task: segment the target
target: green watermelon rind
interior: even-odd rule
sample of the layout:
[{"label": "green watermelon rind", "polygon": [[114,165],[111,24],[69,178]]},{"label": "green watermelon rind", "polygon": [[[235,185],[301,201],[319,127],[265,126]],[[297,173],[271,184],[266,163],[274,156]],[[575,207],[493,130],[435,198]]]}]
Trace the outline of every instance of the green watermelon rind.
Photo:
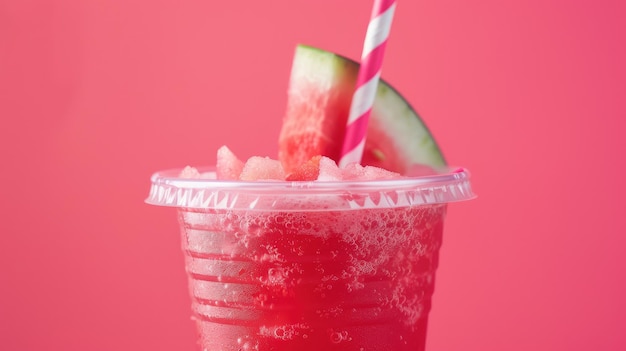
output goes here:
[{"label": "green watermelon rind", "polygon": [[[397,145],[400,145],[399,149],[407,153],[404,157],[408,158],[407,162],[423,164],[433,167],[443,167],[447,165],[443,152],[423,120],[409,102],[391,84],[380,78],[369,124],[384,125],[385,133],[392,136]],[[344,56],[315,47],[302,44],[298,44],[295,53],[300,57],[309,56],[309,62],[319,62],[319,68],[324,67],[323,71],[329,69],[334,72],[343,72],[350,71],[350,75],[353,75],[355,80],[360,65],[355,61]],[[315,73],[316,68],[310,70]]]}]

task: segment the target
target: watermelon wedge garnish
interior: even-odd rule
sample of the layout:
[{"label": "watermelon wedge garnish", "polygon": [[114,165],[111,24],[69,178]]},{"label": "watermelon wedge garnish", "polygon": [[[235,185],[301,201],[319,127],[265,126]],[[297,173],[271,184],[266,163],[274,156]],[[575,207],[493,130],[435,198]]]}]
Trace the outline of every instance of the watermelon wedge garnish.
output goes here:
[{"label": "watermelon wedge garnish", "polygon": [[[279,138],[279,159],[288,174],[292,172],[315,156],[320,155],[339,161],[345,127],[356,82],[359,66],[356,62],[336,54],[308,46],[300,45],[296,47],[289,84],[287,108]],[[416,163],[437,168],[446,164],[439,147],[422,120],[406,100],[385,81],[381,79],[368,125],[368,132],[361,164],[379,167],[391,171],[403,174]]]}]

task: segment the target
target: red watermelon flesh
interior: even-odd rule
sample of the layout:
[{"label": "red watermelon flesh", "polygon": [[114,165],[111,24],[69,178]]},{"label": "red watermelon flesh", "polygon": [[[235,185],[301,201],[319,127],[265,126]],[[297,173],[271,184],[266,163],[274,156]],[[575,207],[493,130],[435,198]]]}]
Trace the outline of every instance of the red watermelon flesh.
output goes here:
[{"label": "red watermelon flesh", "polygon": [[318,179],[320,171],[320,161],[323,156],[317,155],[312,158],[306,162],[300,165],[292,172],[286,176],[286,181],[309,181]]},{"label": "red watermelon flesh", "polygon": [[[279,138],[279,159],[288,173],[318,154],[339,161],[342,143],[359,67],[357,63],[338,55],[311,47],[301,45],[296,48],[289,85],[287,108]],[[437,144],[422,121],[405,99],[383,80],[381,79],[368,125],[368,132],[361,164],[375,166],[403,174],[416,163],[437,167],[445,165],[445,161]]]}]

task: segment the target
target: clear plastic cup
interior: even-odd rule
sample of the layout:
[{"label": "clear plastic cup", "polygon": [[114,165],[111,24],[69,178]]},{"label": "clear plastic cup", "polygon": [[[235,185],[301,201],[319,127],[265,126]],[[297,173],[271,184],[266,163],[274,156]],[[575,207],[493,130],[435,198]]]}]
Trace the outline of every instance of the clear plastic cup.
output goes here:
[{"label": "clear plastic cup", "polygon": [[424,349],[428,316],[431,303],[447,204],[473,198],[468,172],[463,169],[445,170],[435,175],[408,177],[391,180],[336,182],[240,181],[216,180],[214,170],[203,169],[205,179],[184,179],[179,177],[181,169],[154,173],[147,204],[177,207],[194,317],[198,327],[201,349],[207,351],[238,350],[300,350],[415,351]]}]

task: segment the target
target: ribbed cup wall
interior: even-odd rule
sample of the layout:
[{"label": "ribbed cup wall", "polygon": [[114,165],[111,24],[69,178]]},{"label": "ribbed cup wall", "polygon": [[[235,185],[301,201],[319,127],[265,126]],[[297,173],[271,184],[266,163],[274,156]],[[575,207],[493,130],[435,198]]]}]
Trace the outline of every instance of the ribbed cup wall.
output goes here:
[{"label": "ribbed cup wall", "polygon": [[183,245],[191,295],[193,315],[197,323],[202,350],[212,351],[233,350],[301,350],[383,350],[390,351],[423,349],[441,238],[445,204],[418,208],[315,212],[287,212],[188,210],[179,210]]}]

